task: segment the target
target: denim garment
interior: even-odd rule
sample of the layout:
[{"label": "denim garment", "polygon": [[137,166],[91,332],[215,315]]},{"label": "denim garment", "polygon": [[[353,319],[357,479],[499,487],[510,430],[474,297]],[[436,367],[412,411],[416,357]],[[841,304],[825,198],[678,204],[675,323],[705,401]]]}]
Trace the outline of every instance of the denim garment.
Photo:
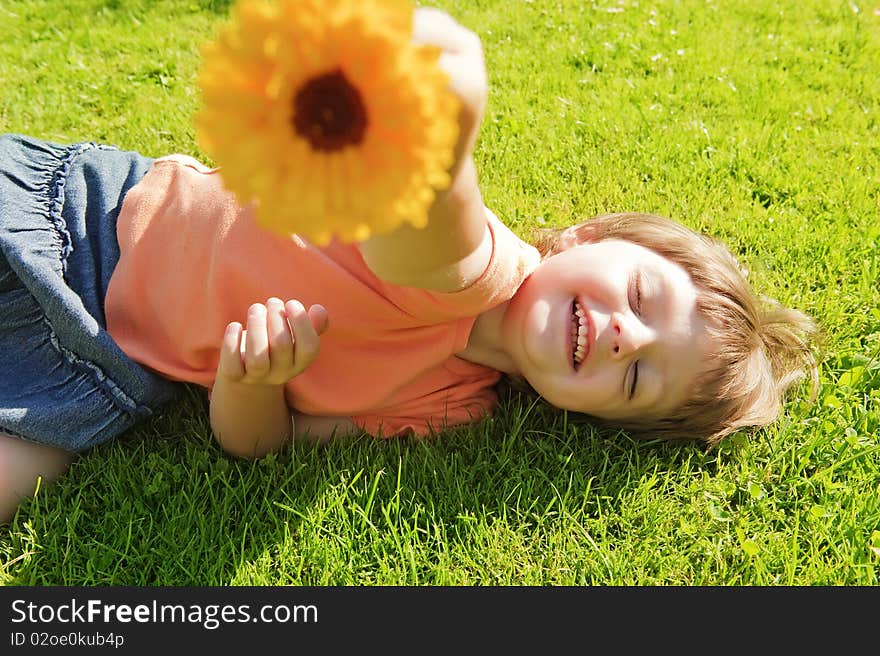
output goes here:
[{"label": "denim garment", "polygon": [[125,193],[145,175],[154,160],[94,143],[61,145],[15,135],[0,135],[0,432],[78,452],[110,440],[172,399],[182,387],[141,367],[125,355],[106,331],[104,296],[119,255],[115,224]]}]

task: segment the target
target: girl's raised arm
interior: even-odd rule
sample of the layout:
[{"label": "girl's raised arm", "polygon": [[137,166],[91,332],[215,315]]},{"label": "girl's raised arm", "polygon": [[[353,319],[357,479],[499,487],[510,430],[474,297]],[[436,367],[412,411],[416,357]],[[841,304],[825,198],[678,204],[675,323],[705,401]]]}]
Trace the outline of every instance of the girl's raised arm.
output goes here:
[{"label": "girl's raised arm", "polygon": [[374,236],[359,245],[367,264],[377,276],[391,283],[446,292],[458,291],[473,282],[483,273],[491,255],[491,242],[472,155],[472,151],[485,109],[487,94],[487,81],[481,42],[476,34],[461,25],[445,12],[431,8],[417,8],[414,13],[413,39],[416,43],[434,45],[441,48],[440,64],[449,76],[450,87],[461,101],[459,120],[460,129],[451,176],[452,182],[449,188],[438,193],[429,213],[428,225],[421,229],[406,225],[388,234]]}]

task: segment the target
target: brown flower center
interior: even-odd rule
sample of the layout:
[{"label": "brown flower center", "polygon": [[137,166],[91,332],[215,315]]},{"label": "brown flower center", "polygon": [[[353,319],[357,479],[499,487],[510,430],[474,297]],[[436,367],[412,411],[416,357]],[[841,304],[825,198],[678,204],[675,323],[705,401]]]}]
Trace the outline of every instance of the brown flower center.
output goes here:
[{"label": "brown flower center", "polygon": [[350,83],[340,69],[308,80],[297,93],[294,99],[293,127],[300,136],[308,140],[315,150],[331,152],[342,149],[349,145],[356,145],[362,142],[367,126],[367,113],[359,90]]}]

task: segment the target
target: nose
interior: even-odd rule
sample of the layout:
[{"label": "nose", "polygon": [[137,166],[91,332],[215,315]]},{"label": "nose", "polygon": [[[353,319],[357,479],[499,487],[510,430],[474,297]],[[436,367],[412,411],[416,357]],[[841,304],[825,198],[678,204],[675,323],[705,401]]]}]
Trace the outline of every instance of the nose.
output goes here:
[{"label": "nose", "polygon": [[623,358],[630,357],[655,341],[656,337],[655,333],[634,315],[627,313],[613,313],[610,318],[609,325],[611,354],[613,358]]}]

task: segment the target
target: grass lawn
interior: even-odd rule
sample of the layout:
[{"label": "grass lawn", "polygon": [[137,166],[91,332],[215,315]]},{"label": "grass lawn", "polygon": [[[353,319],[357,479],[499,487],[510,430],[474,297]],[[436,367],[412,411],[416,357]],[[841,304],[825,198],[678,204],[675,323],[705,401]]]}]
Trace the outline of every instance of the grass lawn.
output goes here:
[{"label": "grass lawn", "polygon": [[[659,212],[726,240],[749,267],[756,287],[816,317],[825,332],[819,401],[809,406],[800,388],[775,427],[730,438],[718,450],[632,440],[512,398],[490,419],[422,443],[358,439],[318,449],[300,445],[251,465],[224,455],[210,437],[203,397],[196,391],[162,416],[81,457],[61,480],[40,490],[0,532],[0,582],[7,585],[546,585],[877,585],[880,560],[880,257],[880,2],[819,0],[744,2],[737,0],[437,0],[483,39],[491,87],[489,106],[476,153],[485,203],[524,237],[536,226],[563,225],[603,212],[631,210]],[[60,142],[96,140],[155,156],[179,151],[204,158],[195,145],[191,117],[197,105],[198,48],[228,12],[229,2],[214,0],[4,0],[0,8],[0,132],[21,132]]]}]

